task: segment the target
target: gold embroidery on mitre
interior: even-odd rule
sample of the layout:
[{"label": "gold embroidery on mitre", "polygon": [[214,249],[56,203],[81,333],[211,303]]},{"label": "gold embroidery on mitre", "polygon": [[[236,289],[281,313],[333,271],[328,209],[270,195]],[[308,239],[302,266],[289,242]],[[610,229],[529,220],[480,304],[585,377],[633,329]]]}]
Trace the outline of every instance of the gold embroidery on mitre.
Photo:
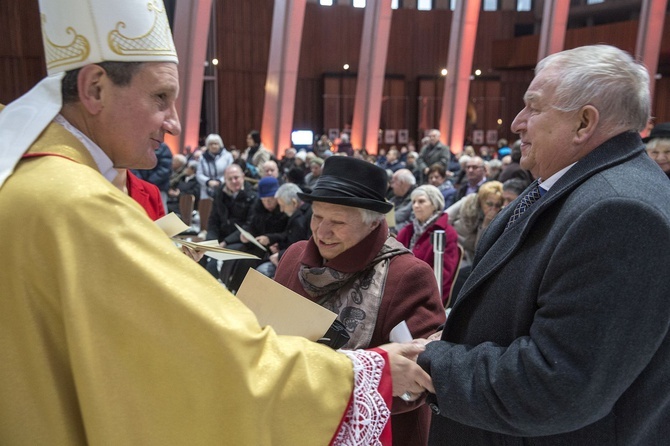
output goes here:
[{"label": "gold embroidery on mitre", "polygon": [[[50,40],[46,33],[46,28],[43,24],[43,31],[45,52],[45,56],[47,64],[47,70],[51,70],[55,68],[83,61],[90,55],[90,42],[83,36],[78,34],[73,27],[66,27],[66,33],[74,36],[71,42],[66,45],[58,45]],[[46,15],[42,13],[42,23],[46,24]]]},{"label": "gold embroidery on mitre", "polygon": [[153,1],[147,5],[149,10],[154,12],[154,23],[151,29],[144,35],[137,37],[128,37],[123,35],[119,30],[126,28],[125,22],[118,22],[116,29],[110,32],[108,36],[108,42],[109,46],[114,53],[121,55],[150,56],[161,55],[176,56],[176,52],[173,41],[165,9],[160,9],[156,2]]}]

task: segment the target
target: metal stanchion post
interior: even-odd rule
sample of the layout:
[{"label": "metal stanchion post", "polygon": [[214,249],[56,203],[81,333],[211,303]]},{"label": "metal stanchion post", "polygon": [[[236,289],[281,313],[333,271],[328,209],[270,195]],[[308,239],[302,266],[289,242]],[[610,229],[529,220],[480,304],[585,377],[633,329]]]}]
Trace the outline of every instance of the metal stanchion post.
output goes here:
[{"label": "metal stanchion post", "polygon": [[434,273],[437,281],[439,292],[442,297],[442,283],[443,261],[443,255],[445,247],[445,234],[444,230],[435,230],[432,235],[432,240],[434,256]]}]

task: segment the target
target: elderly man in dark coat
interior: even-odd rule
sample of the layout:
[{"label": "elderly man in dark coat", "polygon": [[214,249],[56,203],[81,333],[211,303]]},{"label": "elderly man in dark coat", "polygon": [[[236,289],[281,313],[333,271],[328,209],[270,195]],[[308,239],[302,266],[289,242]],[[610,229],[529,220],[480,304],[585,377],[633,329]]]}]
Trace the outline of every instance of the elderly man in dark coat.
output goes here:
[{"label": "elderly man in dark coat", "polygon": [[599,445],[668,445],[670,432],[670,282],[663,270],[670,262],[670,181],[645,153],[638,131],[644,128],[650,115],[649,77],[647,71],[624,52],[611,46],[597,45],[559,52],[541,61],[524,97],[525,105],[512,124],[512,130],[521,136],[522,166],[539,179],[495,218],[479,243],[472,271],[457,299],[439,341],[430,342],[418,361],[431,375],[437,394],[428,401],[434,412],[430,445],[486,445],[515,444],[588,446]]},{"label": "elderly man in dark coat", "polygon": [[[414,257],[411,252],[390,235],[384,216],[393,206],[384,199],[387,183],[387,175],[384,169],[362,160],[348,157],[330,157],[325,162],[322,175],[311,193],[298,193],[305,202],[312,202],[311,239],[292,244],[281,258],[275,276],[276,281],[338,314],[338,318],[347,328],[350,338],[344,348],[364,348],[378,346],[389,342],[391,330],[404,320],[414,338],[428,336],[444,322],[445,314],[433,271],[426,263]],[[392,420],[393,444],[397,446],[426,445],[431,411],[425,405],[417,408],[417,403],[409,403],[397,398],[394,402]]]}]

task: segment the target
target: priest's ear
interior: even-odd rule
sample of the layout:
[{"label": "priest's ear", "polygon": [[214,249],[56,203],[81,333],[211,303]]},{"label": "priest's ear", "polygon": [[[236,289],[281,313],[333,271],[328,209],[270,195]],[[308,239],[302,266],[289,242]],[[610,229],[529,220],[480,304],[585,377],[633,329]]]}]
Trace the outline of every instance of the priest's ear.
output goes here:
[{"label": "priest's ear", "polygon": [[97,115],[103,109],[102,92],[105,85],[111,82],[107,76],[105,71],[100,65],[94,64],[84,66],[80,69],[77,78],[77,91],[79,101],[86,110],[93,115]]}]

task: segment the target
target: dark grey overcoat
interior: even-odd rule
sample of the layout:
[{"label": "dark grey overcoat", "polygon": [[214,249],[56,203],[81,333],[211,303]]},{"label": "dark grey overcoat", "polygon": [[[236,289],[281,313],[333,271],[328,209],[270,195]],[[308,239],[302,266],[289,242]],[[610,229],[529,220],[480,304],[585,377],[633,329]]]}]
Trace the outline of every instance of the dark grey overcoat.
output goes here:
[{"label": "dark grey overcoat", "polygon": [[445,328],[442,341],[430,343],[418,361],[431,375],[438,394],[428,399],[434,411],[430,445],[670,445],[670,181],[647,156],[637,133],[624,133],[607,141],[573,166],[552,188],[507,230],[503,230],[516,202],[505,208],[491,224],[478,246],[473,271],[461,290]]}]

